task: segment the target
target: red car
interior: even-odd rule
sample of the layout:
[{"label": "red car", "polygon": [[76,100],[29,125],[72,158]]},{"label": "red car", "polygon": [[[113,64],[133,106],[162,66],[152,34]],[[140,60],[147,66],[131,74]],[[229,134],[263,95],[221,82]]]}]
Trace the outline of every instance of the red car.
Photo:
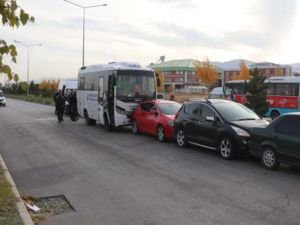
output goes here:
[{"label": "red car", "polygon": [[148,100],[140,103],[133,113],[132,130],[135,135],[141,132],[153,135],[157,137],[159,141],[163,141],[167,139],[173,139],[173,131],[174,119],[175,115],[182,105],[174,101],[160,100]]}]

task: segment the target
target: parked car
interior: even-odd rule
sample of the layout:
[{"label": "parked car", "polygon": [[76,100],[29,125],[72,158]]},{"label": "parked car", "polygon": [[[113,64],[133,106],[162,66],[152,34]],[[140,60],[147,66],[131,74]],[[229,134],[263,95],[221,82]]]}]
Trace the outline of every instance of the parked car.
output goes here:
[{"label": "parked car", "polygon": [[214,89],[209,93],[208,98],[209,99],[222,99],[226,98],[224,97],[223,88],[224,87],[214,87],[216,88],[212,88]]},{"label": "parked car", "polygon": [[2,90],[0,90],[0,106],[1,106],[5,107],[6,105],[6,100]]},{"label": "parked car", "polygon": [[188,143],[209,149],[219,151],[221,156],[225,159],[232,159],[237,154],[248,153],[248,141],[250,136],[249,132],[251,127],[263,127],[267,126],[268,122],[261,118],[251,110],[241,104],[229,100],[217,99],[212,99],[206,100],[194,100],[185,102],[176,116],[174,124],[174,137],[179,147],[185,147]]},{"label": "parked car", "polygon": [[282,115],[276,119],[265,128],[255,128],[251,130],[251,137],[249,143],[250,153],[260,158],[263,166],[268,169],[276,169],[281,161],[282,162],[293,165],[300,165],[300,113],[298,112],[296,113],[288,113]]},{"label": "parked car", "polygon": [[153,135],[157,137],[159,141],[163,141],[167,139],[173,139],[173,131],[174,119],[175,115],[182,105],[174,101],[160,100],[148,100],[140,103],[133,113],[132,124],[132,130],[134,134],[141,132]]}]

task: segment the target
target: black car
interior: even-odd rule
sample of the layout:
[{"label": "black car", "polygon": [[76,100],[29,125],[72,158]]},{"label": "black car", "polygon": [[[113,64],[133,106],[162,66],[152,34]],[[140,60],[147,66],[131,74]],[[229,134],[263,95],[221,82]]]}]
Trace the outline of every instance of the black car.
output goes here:
[{"label": "black car", "polygon": [[255,128],[251,130],[251,137],[249,143],[250,153],[256,156],[261,158],[261,162],[264,167],[268,169],[276,169],[280,162],[300,166],[300,112],[296,113],[288,113],[282,115],[276,119],[265,128]]},{"label": "black car", "polygon": [[224,159],[231,159],[238,153],[248,153],[248,141],[250,136],[249,133],[251,127],[264,127],[268,125],[268,122],[262,119],[251,110],[241,104],[232,101],[219,99],[211,99],[207,100],[194,100],[186,102],[183,105],[176,116],[174,124],[174,137],[178,145],[181,147],[191,144],[210,149],[219,151],[221,155]]}]

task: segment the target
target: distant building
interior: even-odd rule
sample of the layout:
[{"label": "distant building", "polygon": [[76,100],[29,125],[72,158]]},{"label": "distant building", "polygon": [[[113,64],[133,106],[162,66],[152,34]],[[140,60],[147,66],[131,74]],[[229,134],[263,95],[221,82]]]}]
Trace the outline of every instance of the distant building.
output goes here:
[{"label": "distant building", "polygon": [[[149,66],[156,70],[159,70],[163,74],[164,78],[164,87],[165,93],[172,89],[172,92],[202,92],[206,91],[206,87],[204,87],[196,76],[195,71],[195,64],[196,60],[190,59],[181,59],[179,60],[173,60],[164,62],[157,64],[153,64]],[[223,75],[223,71],[219,68],[215,67],[219,77],[219,83],[221,86],[221,79]]]},{"label": "distant building", "polygon": [[224,71],[224,80],[225,82],[231,80],[235,79],[234,78],[239,76],[240,74],[240,70],[238,69],[227,69],[225,70]]},{"label": "distant building", "polygon": [[[293,76],[292,69],[292,67],[288,65],[283,65],[266,62],[261,62],[263,63],[255,63],[250,65],[249,68],[249,69],[253,69],[257,68],[262,76],[264,76],[268,78],[272,76]],[[224,70],[224,81],[232,80],[240,75],[240,68],[236,68],[234,69],[228,69]],[[300,77],[300,72],[299,75]]]},{"label": "distant building", "polygon": [[262,76],[264,76],[268,78],[272,76],[291,76],[293,75],[292,71],[292,67],[288,65],[283,65],[272,63],[266,62],[262,62],[260,63],[255,63],[251,65],[250,64],[250,69],[252,69],[257,68]]}]

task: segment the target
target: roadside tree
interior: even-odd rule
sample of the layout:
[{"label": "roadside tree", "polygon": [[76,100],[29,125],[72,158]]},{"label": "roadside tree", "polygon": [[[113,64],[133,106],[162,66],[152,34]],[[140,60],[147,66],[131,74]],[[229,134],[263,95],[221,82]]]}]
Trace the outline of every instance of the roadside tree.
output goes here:
[{"label": "roadside tree", "polygon": [[210,87],[214,84],[215,84],[218,78],[217,73],[215,69],[210,63],[209,59],[207,58],[203,61],[198,61],[194,63],[195,65],[195,73],[197,78],[204,84],[209,87]]},{"label": "roadside tree", "polygon": [[58,83],[60,82],[56,81],[43,80],[38,86],[38,88],[40,92],[40,94],[44,97],[49,97],[53,96],[54,92],[58,89]]},{"label": "roadside tree", "polygon": [[239,80],[249,80],[250,78],[250,71],[246,64],[244,60],[241,60],[240,65],[240,73],[238,77]]},{"label": "roadside tree", "polygon": [[[6,70],[10,72],[7,73],[7,77],[8,81],[11,81],[12,80],[14,75],[11,71],[10,69]],[[4,71],[3,73],[5,73]]]},{"label": "roadside tree", "polygon": [[32,95],[39,95],[38,84],[35,84],[34,81],[31,81],[29,85],[29,90]]},{"label": "roadside tree", "polygon": [[[13,28],[19,28],[20,25],[24,26],[29,22],[34,22],[34,17],[31,16],[27,13],[18,5],[16,0],[0,0],[0,13],[2,24],[2,26],[7,26]],[[14,74],[9,65],[3,63],[4,57],[7,56],[10,58],[13,63],[16,63],[17,51],[15,45],[11,44],[8,44],[5,40],[1,39],[0,40],[0,73],[6,74],[8,76],[8,80],[12,80],[14,75]]]},{"label": "roadside tree", "polygon": [[14,74],[13,80],[17,83],[18,83],[19,79],[19,78],[18,74]]},{"label": "roadside tree", "polygon": [[164,90],[164,77],[162,73],[158,68],[156,71],[155,69],[156,83],[158,92],[163,92]]},{"label": "roadside tree", "polygon": [[268,84],[264,82],[266,78],[267,77],[259,75],[259,71],[256,67],[254,70],[250,70],[250,74],[252,77],[248,83],[246,83],[246,93],[247,101],[246,106],[256,112],[259,116],[263,116],[268,110],[269,105],[266,99],[267,94]]},{"label": "roadside tree", "polygon": [[28,86],[27,82],[20,82],[20,86],[23,93],[24,92],[27,90],[27,84]]}]

